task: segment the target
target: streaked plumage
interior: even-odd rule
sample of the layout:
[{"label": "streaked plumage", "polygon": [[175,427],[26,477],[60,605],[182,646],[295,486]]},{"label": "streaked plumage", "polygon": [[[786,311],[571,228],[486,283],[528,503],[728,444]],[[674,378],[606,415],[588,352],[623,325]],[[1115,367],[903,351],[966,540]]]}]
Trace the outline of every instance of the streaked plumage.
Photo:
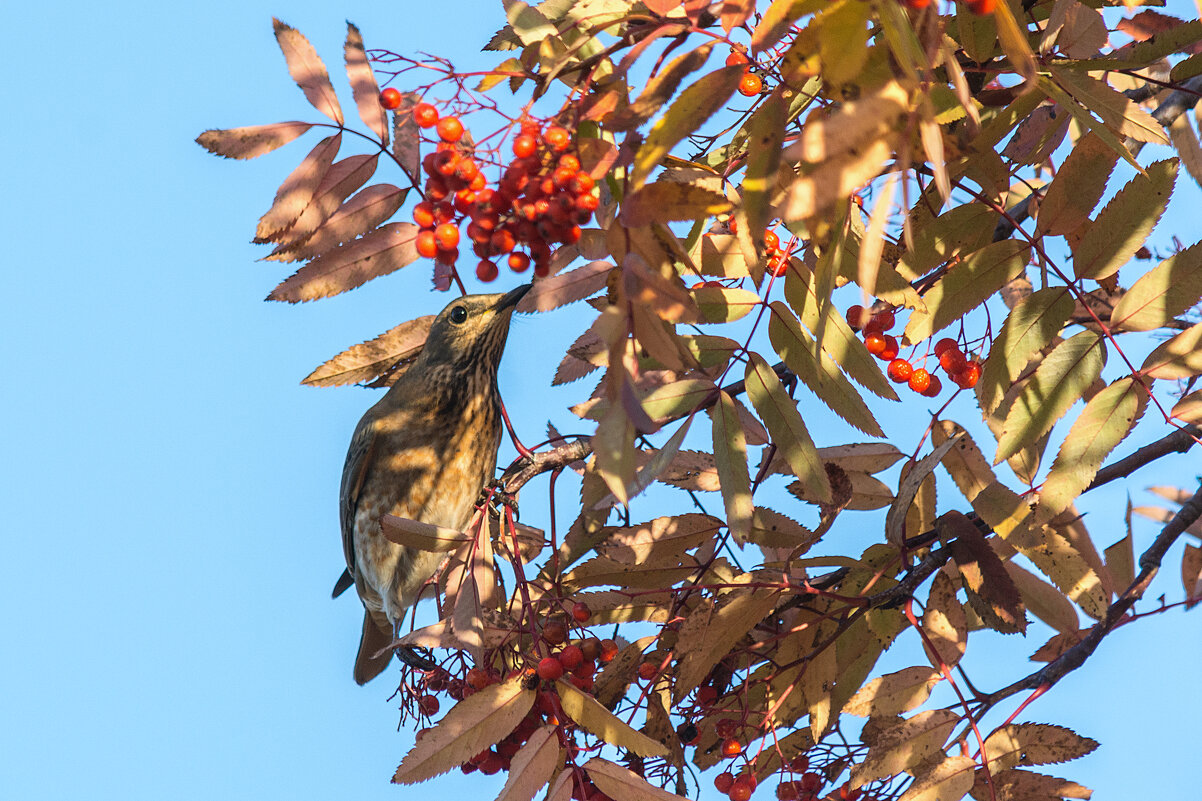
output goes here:
[{"label": "streaked plumage", "polygon": [[525,285],[507,294],[467,296],[452,302],[435,318],[420,356],[377,403],[362,418],[354,431],[344,466],[340,502],[343,547],[350,579],[339,581],[335,594],[353,582],[366,610],[354,674],[355,681],[362,685],[386,669],[392,653],[374,656],[392,641],[395,631],[423,585],[436,571],[442,555],[415,551],[387,541],[380,532],[379,519],[385,513],[455,529],[467,526],[483,486],[493,477],[502,430],[496,374],[507,337],[512,309],[530,287]]}]

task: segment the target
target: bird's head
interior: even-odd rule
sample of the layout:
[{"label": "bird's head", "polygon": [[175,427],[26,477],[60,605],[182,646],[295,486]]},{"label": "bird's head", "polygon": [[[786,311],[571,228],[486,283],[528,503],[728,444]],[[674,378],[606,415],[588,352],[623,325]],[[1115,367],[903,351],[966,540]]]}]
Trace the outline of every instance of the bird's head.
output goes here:
[{"label": "bird's head", "polygon": [[518,302],[532,286],[526,283],[505,294],[471,295],[458,298],[447,305],[437,316],[432,324],[418,363],[413,366],[419,371],[448,367],[464,372],[483,370],[495,373],[505,347],[511,316]]}]

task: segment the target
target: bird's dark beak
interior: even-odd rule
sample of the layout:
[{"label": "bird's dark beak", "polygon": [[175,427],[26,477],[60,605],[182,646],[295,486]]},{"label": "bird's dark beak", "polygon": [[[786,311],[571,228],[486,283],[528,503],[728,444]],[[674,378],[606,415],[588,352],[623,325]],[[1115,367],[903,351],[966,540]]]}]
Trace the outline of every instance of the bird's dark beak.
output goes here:
[{"label": "bird's dark beak", "polygon": [[528,283],[518,287],[505,294],[498,302],[494,308],[494,311],[502,311],[515,306],[533,286]]}]

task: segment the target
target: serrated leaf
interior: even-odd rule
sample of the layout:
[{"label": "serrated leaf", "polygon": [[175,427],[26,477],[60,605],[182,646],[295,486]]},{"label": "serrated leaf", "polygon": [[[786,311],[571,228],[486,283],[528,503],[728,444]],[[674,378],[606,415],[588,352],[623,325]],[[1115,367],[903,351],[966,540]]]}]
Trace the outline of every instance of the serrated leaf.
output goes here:
[{"label": "serrated leaf", "polygon": [[1145,331],[1159,328],[1197,303],[1202,293],[1202,243],[1197,243],[1161,262],[1158,266],[1139,278],[1117,302],[1111,315],[1111,329],[1115,331]]},{"label": "serrated leaf", "polygon": [[734,65],[721,68],[705,75],[683,91],[659,121],[652,127],[643,143],[636,152],[630,178],[630,185],[634,188],[641,186],[652,171],[668,154],[675,145],[706,122],[713,114],[723,107],[738,86],[744,72],[743,65]]},{"label": "serrated leaf", "polygon": [[753,51],[758,52],[768,49],[781,39],[795,21],[802,17],[820,10],[828,5],[828,0],[774,0],[764,12],[752,35],[751,44]]},{"label": "serrated leaf", "polygon": [[380,517],[380,528],[386,539],[396,544],[423,551],[436,552],[451,552],[474,539],[460,531],[431,524],[387,514]]},{"label": "serrated leaf", "polygon": [[263,260],[269,261],[294,262],[313,258],[374,229],[393,216],[403,203],[409,191],[390,184],[378,184],[364,188],[345,203],[310,236],[302,242],[295,244],[280,245]]},{"label": "serrated leaf", "polygon": [[555,727],[543,726],[535,731],[513,757],[506,781],[496,801],[531,801],[535,795],[551,778],[560,761],[560,748]]},{"label": "serrated leaf", "polygon": [[421,158],[421,131],[412,113],[413,108],[422,101],[422,96],[415,92],[403,92],[401,104],[393,113],[393,132],[392,153],[404,171],[415,184],[420,182]]},{"label": "serrated leaf", "polygon": [[1173,407],[1170,412],[1170,417],[1188,424],[1202,425],[1202,390],[1197,390],[1181,398]]},{"label": "serrated leaf", "polygon": [[778,90],[763,101],[747,123],[747,148],[746,167],[742,184],[743,212],[750,231],[763,231],[770,221],[771,213],[770,202],[777,183],[777,175],[781,159],[781,150],[787,119],[788,107],[782,92]]},{"label": "serrated leaf", "polygon": [[745,316],[761,304],[759,295],[743,288],[710,287],[695,287],[691,291],[704,323],[723,323],[732,322]]},{"label": "serrated leaf", "polygon": [[540,44],[544,39],[557,37],[558,31],[539,10],[520,0],[506,0],[505,5],[506,16],[512,31],[523,45]]},{"label": "serrated leaf", "polygon": [[703,219],[729,210],[733,204],[722,194],[698,185],[667,180],[662,180],[647,185],[625,196],[621,205],[619,221],[630,228],[673,221]]},{"label": "serrated leaf", "polygon": [[754,505],[752,501],[749,472],[747,464],[746,439],[732,397],[720,390],[717,403],[709,410],[711,415],[714,453],[728,524],[731,534],[737,542],[744,542],[750,528]]},{"label": "serrated leaf", "polygon": [[982,409],[988,413],[997,409],[1007,390],[1028,364],[1032,356],[1047,346],[1062,329],[1074,310],[1074,299],[1064,287],[1049,287],[1035,292],[1014,305],[991,346],[989,354],[984,363],[978,387],[978,396],[981,400]]},{"label": "serrated leaf", "polygon": [[800,326],[796,318],[779,300],[771,303],[772,313],[769,323],[769,335],[774,349],[786,364],[810,390],[848,423],[873,436],[884,436],[883,432],[861,397],[825,352],[820,352],[820,360],[814,358],[814,342]]},{"label": "serrated leaf", "polygon": [[953,559],[959,571],[969,604],[987,626],[1003,633],[1026,632],[1025,608],[1019,591],[996,552],[975,525],[959,512],[951,511],[942,516],[937,523],[942,538],[955,537],[950,546]]},{"label": "serrated leaf", "polygon": [[534,282],[533,286],[519,302],[516,311],[523,312],[548,311],[588,297],[605,287],[607,278],[614,267],[612,263],[600,260],[591,262],[575,269],[561,272]]},{"label": "serrated leaf", "polygon": [[1177,160],[1169,159],[1147,166],[1146,175],[1137,175],[1107,203],[1092,224],[1087,227],[1082,238],[1073,245],[1074,272],[1077,277],[1099,280],[1109,277],[1133,258],[1136,252],[1144,243],[1166,208],[1172,193],[1177,174]]},{"label": "serrated leaf", "polygon": [[298,31],[273,17],[273,26],[277,42],[285,57],[289,73],[313,106],[340,126],[345,124],[338,100],[325,66],[308,40]]},{"label": "serrated leaf", "polygon": [[327,361],[302,380],[303,385],[329,387],[368,381],[384,373],[400,362],[410,362],[420,353],[435,315],[425,315],[396,326],[373,339],[351,347]]},{"label": "serrated leaf", "polygon": [[344,51],[347,73],[360,118],[386,147],[388,143],[388,129],[385,111],[379,100],[379,88],[365,51],[361,33],[356,26],[347,22],[348,31]]},{"label": "serrated leaf", "polygon": [[252,159],[272,151],[292,141],[312,128],[314,124],[294,121],[229,129],[211,129],[205,131],[197,137],[196,142],[213,154],[227,158],[240,159]]},{"label": "serrated leaf", "polygon": [[427,780],[462,764],[483,750],[495,744],[512,732],[533,706],[535,691],[523,689],[523,679],[519,676],[504,682],[489,686],[464,699],[451,708],[438,724],[426,732],[405,757],[391,780],[395,783],[411,784]]},{"label": "serrated leaf", "polygon": [[331,166],[341,144],[341,132],[320,141],[284,181],[279,188],[269,210],[261,217],[256,230],[255,242],[273,241],[280,231],[284,230],[296,220],[308,204]]},{"label": "serrated leaf", "polygon": [[[1138,172],[1143,173],[1143,168],[1122,140],[1104,123],[1099,121],[1077,102],[1072,96],[1049,77],[1041,76],[1038,80],[1039,87],[1048,98],[1067,110],[1082,129],[1092,133],[1129,164]],[[1038,96],[1038,93],[1030,92],[1029,96]]]},{"label": "serrated leaf", "polygon": [[[933,451],[914,464],[901,481],[898,493],[886,516],[885,534],[887,542],[901,546],[905,538],[904,526],[908,512],[915,499],[922,484],[949,451],[955,446],[956,441],[953,437],[936,446]],[[918,532],[907,532],[913,534]]]},{"label": "serrated leaf", "polygon": [[1058,801],[1062,799],[1090,799],[1092,791],[1074,782],[1054,777],[1015,769],[991,773],[992,792],[981,770],[977,770],[977,780],[971,792],[974,799],[978,801]]},{"label": "serrated leaf", "polygon": [[1026,608],[1036,617],[1059,632],[1067,634],[1074,634],[1079,630],[1080,620],[1077,612],[1071,601],[1057,588],[1012,561],[1005,562],[1005,569],[1021,595]]},{"label": "serrated leaf", "polygon": [[1028,261],[1029,251],[1027,244],[1010,240],[990,244],[967,256],[926,292],[924,298],[928,310],[927,314],[915,313],[911,315],[905,330],[906,339],[912,343],[920,342],[954,322],[983,303],[995,292],[1022,273]]},{"label": "serrated leaf", "polygon": [[665,756],[668,752],[665,746],[631,727],[615,716],[591,696],[584,693],[563,679],[556,681],[556,688],[565,713],[580,726],[609,744],[626,749],[643,757]]},{"label": "serrated leaf", "polygon": [[1054,725],[1031,723],[1018,723],[1004,726],[996,730],[987,737],[984,744],[984,754],[990,770],[1002,770],[1014,767],[1058,763],[1076,759],[1094,751],[1100,745],[1097,741],[1078,735],[1070,729]]},{"label": "serrated leaf", "polygon": [[955,587],[947,573],[939,571],[936,575],[931,587],[927,605],[923,617],[922,627],[938,655],[928,655],[937,667],[941,664],[951,667],[957,664],[966,651],[967,637],[967,621],[964,610],[957,598]]},{"label": "serrated leaf", "polygon": [[1162,125],[1132,101],[1106,84],[1078,71],[1051,66],[1050,71],[1055,80],[1079,102],[1118,134],[1138,141],[1168,145],[1169,141]]},{"label": "serrated leaf", "polygon": [[1091,212],[1101,198],[1108,179],[1118,161],[1118,154],[1096,135],[1088,134],[1079,139],[1063,163],[1039,204],[1037,229],[1047,234],[1062,235],[1073,232],[1090,219]]},{"label": "serrated leaf", "polygon": [[942,709],[921,712],[905,720],[871,720],[863,736],[870,749],[864,761],[852,769],[850,780],[853,786],[859,786],[875,779],[896,775],[919,765],[940,750],[958,721],[957,712]]},{"label": "serrated leaf", "polygon": [[926,701],[934,687],[942,678],[940,672],[924,666],[914,666],[874,679],[857,691],[843,708],[844,713],[862,717],[880,717],[893,716],[918,707]]},{"label": "serrated leaf", "polygon": [[915,781],[898,801],[959,801],[972,787],[976,762],[971,756],[944,756],[930,771],[917,776]]},{"label": "serrated leaf", "polygon": [[805,484],[811,495],[829,504],[831,498],[829,481],[825,469],[794,400],[789,397],[775,372],[759,354],[750,352],[745,375],[745,385],[748,396],[770,432],[773,443],[788,463],[794,474]]},{"label": "serrated leaf", "polygon": [[704,66],[713,48],[712,43],[706,43],[677,57],[650,79],[638,98],[633,101],[628,108],[614,114],[607,124],[607,128],[619,132],[636,128],[647,121],[670,99],[686,76]]},{"label": "serrated leaf", "polygon": [[633,772],[614,763],[599,757],[593,757],[582,766],[597,787],[610,798],[626,801],[679,801],[680,796],[651,785],[644,779]]},{"label": "serrated leaf", "polygon": [[1181,573],[1184,592],[1190,608],[1202,598],[1202,549],[1186,543],[1182,558]]},{"label": "serrated leaf", "polygon": [[1031,380],[1017,397],[1005,421],[994,464],[1016,453],[1025,445],[1046,433],[1070,408],[1099,376],[1106,361],[1106,350],[1101,336],[1089,331],[1084,331],[1061,343],[1040,364]]},{"label": "serrated leaf", "polygon": [[342,206],[344,201],[366,183],[374,174],[378,161],[378,154],[350,156],[332,165],[313,194],[312,198],[300,215],[290,226],[273,236],[273,241],[280,242],[289,247],[298,242],[302,245]]},{"label": "serrated leaf", "polygon": [[[678,671],[672,694],[673,701],[677,703],[700,685],[719,661],[775,608],[780,599],[780,592],[770,589],[749,589],[730,593],[719,600],[706,599],[695,607],[681,626],[677,646]],[[738,577],[730,583],[739,583]]]},{"label": "serrated leaf", "polygon": [[375,230],[356,240],[341,245],[314,259],[275,288],[267,299],[294,303],[310,301],[338,294],[355,288],[368,281],[407,266],[419,258],[414,243],[418,227],[411,223],[391,223]]},{"label": "serrated leaf", "polygon": [[1115,382],[1092,398],[1072,425],[1044,482],[1039,495],[1040,514],[1049,519],[1068,508],[1095,476],[1105,457],[1126,437],[1145,411],[1147,403],[1147,392],[1141,384],[1129,376]]}]

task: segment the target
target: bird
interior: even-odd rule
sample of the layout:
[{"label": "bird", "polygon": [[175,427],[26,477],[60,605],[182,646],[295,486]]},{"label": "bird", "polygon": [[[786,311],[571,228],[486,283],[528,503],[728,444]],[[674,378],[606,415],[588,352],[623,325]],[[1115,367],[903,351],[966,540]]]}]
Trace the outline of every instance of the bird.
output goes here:
[{"label": "bird", "polygon": [[[340,498],[340,522],[346,570],[334,588],[334,598],[353,584],[364,606],[363,628],[353,671],[354,681],[362,686],[388,668],[393,652],[388,650],[408,609],[415,604],[423,585],[434,575],[444,555],[416,550],[388,541],[381,532],[380,517],[388,514],[462,531],[470,521],[484,487],[493,478],[503,429],[497,372],[507,340],[512,312],[532,285],[525,284],[505,294],[468,295],[451,302],[434,318],[419,356],[377,403],[362,416],[352,435],[342,475]],[[398,649],[397,656],[411,665],[421,661],[413,653]]]}]

